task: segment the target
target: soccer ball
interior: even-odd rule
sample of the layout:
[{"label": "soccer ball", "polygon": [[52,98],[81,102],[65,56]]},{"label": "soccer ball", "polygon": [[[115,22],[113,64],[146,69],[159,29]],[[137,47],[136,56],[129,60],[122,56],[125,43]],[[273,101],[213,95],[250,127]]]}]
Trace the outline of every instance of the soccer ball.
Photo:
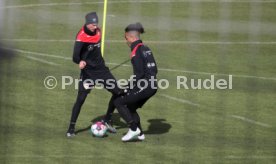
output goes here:
[{"label": "soccer ball", "polygon": [[107,127],[101,122],[97,122],[91,126],[91,131],[93,135],[97,137],[101,137],[105,136],[105,135],[107,131]]}]

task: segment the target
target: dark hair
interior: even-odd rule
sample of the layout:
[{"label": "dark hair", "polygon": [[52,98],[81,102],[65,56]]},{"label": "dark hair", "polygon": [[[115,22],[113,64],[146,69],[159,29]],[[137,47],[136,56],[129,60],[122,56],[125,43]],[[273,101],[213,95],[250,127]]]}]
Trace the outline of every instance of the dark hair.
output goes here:
[{"label": "dark hair", "polygon": [[134,24],[130,24],[125,28],[125,32],[134,31],[136,31],[142,34],[146,32],[145,31],[141,23],[138,22]]}]

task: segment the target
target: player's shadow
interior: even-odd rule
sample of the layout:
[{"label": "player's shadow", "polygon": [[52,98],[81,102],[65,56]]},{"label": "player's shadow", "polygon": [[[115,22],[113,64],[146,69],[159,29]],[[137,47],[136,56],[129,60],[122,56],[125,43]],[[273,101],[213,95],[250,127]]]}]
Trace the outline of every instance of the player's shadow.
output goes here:
[{"label": "player's shadow", "polygon": [[[147,134],[163,134],[169,132],[169,131],[172,126],[168,123],[167,124],[166,119],[149,119],[148,121],[150,124],[147,130],[145,129],[144,133]],[[114,113],[112,116],[113,125],[118,129],[128,128],[127,124],[123,121],[118,113]],[[92,121],[94,122],[98,121],[98,118],[96,118]],[[99,117],[100,118],[104,116]]]},{"label": "player's shadow", "polygon": [[171,127],[172,127],[168,122],[167,124],[166,119],[150,119],[147,121],[151,124],[147,127],[149,128],[145,131],[143,132],[146,134],[161,134],[168,133]]}]

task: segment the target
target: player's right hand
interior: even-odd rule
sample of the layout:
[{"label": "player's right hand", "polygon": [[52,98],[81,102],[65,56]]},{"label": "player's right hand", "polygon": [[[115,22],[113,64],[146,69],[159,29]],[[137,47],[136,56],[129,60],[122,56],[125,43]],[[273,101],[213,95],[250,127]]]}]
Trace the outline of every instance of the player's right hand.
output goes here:
[{"label": "player's right hand", "polygon": [[79,67],[81,69],[85,68],[86,64],[86,62],[82,60],[81,62],[80,60]]}]

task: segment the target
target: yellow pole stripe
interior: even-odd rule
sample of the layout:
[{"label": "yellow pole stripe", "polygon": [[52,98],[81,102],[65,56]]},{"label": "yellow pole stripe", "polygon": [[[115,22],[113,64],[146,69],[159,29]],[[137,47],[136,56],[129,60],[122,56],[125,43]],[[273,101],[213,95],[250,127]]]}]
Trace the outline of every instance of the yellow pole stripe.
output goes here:
[{"label": "yellow pole stripe", "polygon": [[103,23],[102,32],[102,36],[101,40],[102,38],[102,42],[101,45],[102,43],[101,48],[102,56],[104,56],[104,52],[105,38],[105,33],[106,23],[106,19],[107,5],[107,0],[104,0],[104,4],[103,19]]}]

